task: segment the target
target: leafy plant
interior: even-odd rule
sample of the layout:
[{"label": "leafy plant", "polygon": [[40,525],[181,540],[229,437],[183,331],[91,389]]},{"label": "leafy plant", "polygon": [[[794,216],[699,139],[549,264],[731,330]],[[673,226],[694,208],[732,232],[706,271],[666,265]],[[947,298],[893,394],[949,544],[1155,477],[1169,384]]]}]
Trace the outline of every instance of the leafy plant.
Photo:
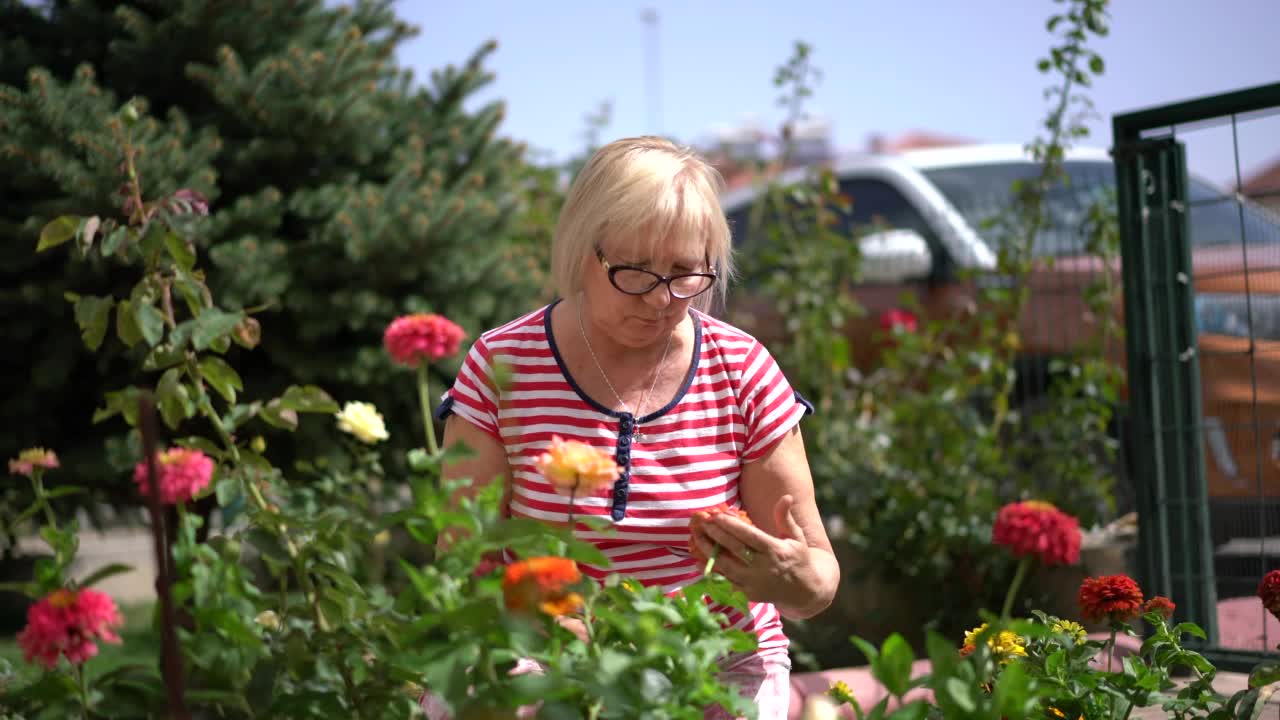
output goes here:
[{"label": "leafy plant", "polygon": [[[755,641],[712,612],[706,598],[742,608],[746,601],[721,578],[711,576],[670,597],[615,577],[580,587],[590,642],[584,643],[548,613],[516,612],[503,579],[484,564],[498,550],[608,565],[599,550],[543,523],[502,518],[498,485],[456,506],[452,500],[459,481],[442,484],[440,465],[468,452],[465,447],[436,448],[430,417],[427,362],[444,362],[453,348],[421,360],[387,344],[397,362],[415,362],[417,388],[426,445],[407,452],[402,476],[386,468],[376,447],[387,434],[374,407],[344,408],[317,385],[294,385],[260,400],[235,368],[253,350],[279,341],[247,310],[220,305],[199,263],[207,207],[201,194],[184,188],[149,199],[138,164],[137,138],[150,124],[132,102],[110,118],[130,210],[125,218],[62,216],[46,225],[37,250],[56,253],[69,246],[77,260],[107,255],[135,274],[136,282],[127,293],[71,296],[84,344],[95,353],[137,348],[139,382],[108,391],[96,420],[126,425],[139,490],[149,501],[159,569],[157,624],[163,641],[158,663],[123,668],[87,679],[84,656],[68,654],[33,681],[4,689],[0,710],[35,717],[172,717],[388,718],[409,716],[428,690],[463,717],[483,711],[507,713],[536,702],[553,716],[700,718],[707,704],[750,715],[744,699],[717,680],[717,660],[728,652],[751,650]],[[39,564],[36,579],[20,587],[31,596],[56,605],[116,567],[77,581],[65,575],[77,543],[76,526],[60,525],[47,500],[72,488],[46,492],[39,473],[33,474],[36,503],[14,522],[38,521],[56,556]],[[333,450],[312,458],[270,452],[316,416],[338,419],[339,442],[327,428]],[[405,538],[424,560],[389,563],[386,549],[396,535]],[[464,535],[437,557],[430,550],[446,529]],[[510,674],[521,658],[539,665],[540,673]],[[218,509],[206,518],[191,509],[202,499]]]}]

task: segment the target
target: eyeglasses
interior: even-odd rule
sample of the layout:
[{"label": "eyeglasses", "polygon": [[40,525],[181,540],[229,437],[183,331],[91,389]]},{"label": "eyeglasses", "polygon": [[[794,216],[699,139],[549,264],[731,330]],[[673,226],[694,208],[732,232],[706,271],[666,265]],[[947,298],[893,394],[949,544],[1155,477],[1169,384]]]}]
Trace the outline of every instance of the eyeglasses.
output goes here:
[{"label": "eyeglasses", "polygon": [[668,276],[664,276],[639,267],[627,266],[613,266],[604,258],[602,250],[596,249],[596,255],[607,273],[611,284],[622,293],[630,295],[644,295],[656,288],[660,284],[666,284],[672,297],[679,299],[689,299],[704,293],[712,287],[717,277],[716,272],[694,273],[685,273]]}]

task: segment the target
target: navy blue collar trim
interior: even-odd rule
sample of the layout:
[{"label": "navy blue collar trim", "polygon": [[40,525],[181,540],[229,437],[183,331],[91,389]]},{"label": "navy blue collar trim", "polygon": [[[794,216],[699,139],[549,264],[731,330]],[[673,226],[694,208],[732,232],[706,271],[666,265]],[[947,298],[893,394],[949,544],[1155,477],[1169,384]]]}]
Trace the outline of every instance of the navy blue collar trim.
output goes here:
[{"label": "navy blue collar trim", "polygon": [[[552,309],[560,303],[560,298],[548,305],[544,315],[544,329],[550,349],[558,367],[570,386],[581,399],[595,409],[607,415],[617,418],[630,417],[630,413],[614,410],[602,404],[587,394],[578,384],[564,362],[552,330]],[[693,322],[694,332],[694,339],[691,365],[682,386],[669,403],[661,408],[639,419],[637,423],[645,423],[662,416],[673,409],[686,395],[696,376],[700,363],[702,348],[702,326],[699,317],[691,308],[689,314]]]}]

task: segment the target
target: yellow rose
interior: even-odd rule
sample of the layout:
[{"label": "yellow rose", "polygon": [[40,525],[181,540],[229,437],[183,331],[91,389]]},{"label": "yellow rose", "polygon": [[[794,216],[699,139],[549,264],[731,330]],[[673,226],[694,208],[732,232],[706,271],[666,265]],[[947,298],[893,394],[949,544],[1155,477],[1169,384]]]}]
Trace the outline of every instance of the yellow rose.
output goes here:
[{"label": "yellow rose", "polygon": [[335,414],[339,429],[354,436],[361,441],[368,444],[372,444],[389,438],[383,418],[372,404],[359,402],[347,402],[340,412]]},{"label": "yellow rose", "polygon": [[259,625],[270,631],[278,631],[281,627],[281,622],[275,612],[270,610],[266,610],[258,614],[255,618],[255,622]]},{"label": "yellow rose", "polygon": [[613,483],[619,476],[619,468],[610,455],[582,442],[564,439],[554,435],[548,450],[535,460],[535,465],[557,492],[564,494],[589,495]]}]

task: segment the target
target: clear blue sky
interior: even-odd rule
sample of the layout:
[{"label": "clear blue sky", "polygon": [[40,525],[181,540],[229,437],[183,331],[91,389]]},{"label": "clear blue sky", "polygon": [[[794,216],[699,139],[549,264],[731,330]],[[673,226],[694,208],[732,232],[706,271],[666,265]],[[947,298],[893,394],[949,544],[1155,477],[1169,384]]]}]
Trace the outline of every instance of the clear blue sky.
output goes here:
[{"label": "clear blue sky", "polygon": [[[828,117],[840,149],[862,149],[870,133],[896,134],[917,128],[992,142],[1025,142],[1036,134],[1046,106],[1041,94],[1047,82],[1033,67],[1049,44],[1043,23],[1061,5],[1048,0],[898,0],[889,2],[793,0],[624,0],[619,2],[482,0],[450,2],[407,0],[398,6],[402,16],[421,27],[422,34],[405,45],[399,60],[425,78],[431,69],[462,61],[485,40],[496,39],[500,46],[487,65],[497,78],[475,101],[503,98],[509,109],[503,132],[562,160],[582,147],[583,117],[607,100],[614,105],[609,137],[659,131],[691,143],[704,138],[715,124],[736,123],[753,113],[771,128],[781,119],[771,75],[798,39],[810,43],[824,78],[808,108]],[[1088,145],[1110,147],[1110,114],[1280,80],[1280,0],[1116,0],[1111,7],[1111,35],[1094,45],[1107,61],[1107,71],[1091,92],[1098,113]],[[1233,177],[1228,130],[1206,131],[1203,151],[1191,145],[1192,167],[1222,182]],[[657,10],[661,90],[661,124],[655,128],[646,83],[646,29],[639,16],[645,7]],[[1242,163],[1246,172],[1280,156],[1280,119],[1273,118],[1243,134]]]}]

